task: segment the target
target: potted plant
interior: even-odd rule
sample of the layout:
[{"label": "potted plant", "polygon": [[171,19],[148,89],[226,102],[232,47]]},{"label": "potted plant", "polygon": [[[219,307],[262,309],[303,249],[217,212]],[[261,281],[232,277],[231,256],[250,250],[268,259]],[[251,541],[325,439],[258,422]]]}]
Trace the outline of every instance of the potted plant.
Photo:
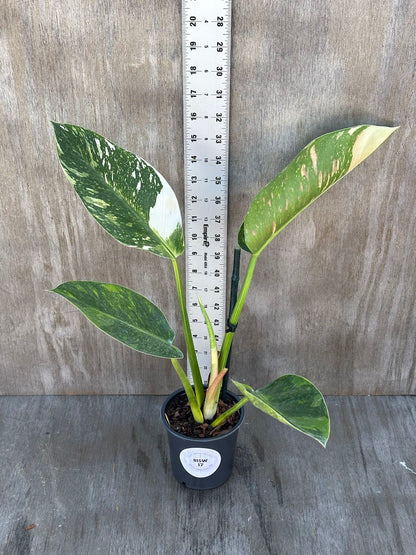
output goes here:
[{"label": "potted plant", "polygon": [[184,389],[168,397],[162,408],[162,420],[168,431],[172,466],[176,478],[190,487],[204,489],[215,487],[227,480],[231,472],[238,429],[244,417],[244,404],[250,402],[265,413],[326,445],[330,430],[330,421],[324,398],[316,387],[304,377],[292,374],[283,375],[259,389],[232,379],[242,396],[241,400],[229,392],[220,398],[221,385],[227,372],[227,361],[237,324],[251,284],[257,260],[262,251],[290,221],[382,144],[396,128],[367,125],[360,125],[325,134],[308,144],[280,174],[258,193],[251,204],[240,229],[238,240],[240,247],[251,256],[219,353],[213,329],[201,298],[199,304],[207,326],[212,362],[208,385],[202,382],[190,328],[178,258],[185,251],[180,208],[173,190],[160,173],[144,160],[114,144],[95,132],[73,125],[53,123],[60,163],[86,208],[102,227],[121,243],[148,251],[172,262],[184,334],[192,375],[192,385],[179,361],[184,355],[173,343],[174,333],[161,310],[146,298],[131,290],[119,285],[89,281],[72,281],[61,284],[53,290],[75,305],[96,326],[119,341],[140,352],[170,359]]}]

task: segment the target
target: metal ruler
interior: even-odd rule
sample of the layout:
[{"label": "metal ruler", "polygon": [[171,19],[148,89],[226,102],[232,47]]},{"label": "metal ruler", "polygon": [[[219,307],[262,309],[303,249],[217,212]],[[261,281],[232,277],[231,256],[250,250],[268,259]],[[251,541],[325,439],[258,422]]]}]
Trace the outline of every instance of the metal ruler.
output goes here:
[{"label": "metal ruler", "polygon": [[218,342],[222,341],[225,330],[226,306],[226,261],[228,182],[229,108],[231,25],[231,0],[182,0],[183,71],[184,91],[184,140],[185,196],[186,274],[186,296],[191,328],[203,381],[207,379],[211,367],[209,341],[206,325],[198,304],[197,294],[201,297],[213,325]]}]

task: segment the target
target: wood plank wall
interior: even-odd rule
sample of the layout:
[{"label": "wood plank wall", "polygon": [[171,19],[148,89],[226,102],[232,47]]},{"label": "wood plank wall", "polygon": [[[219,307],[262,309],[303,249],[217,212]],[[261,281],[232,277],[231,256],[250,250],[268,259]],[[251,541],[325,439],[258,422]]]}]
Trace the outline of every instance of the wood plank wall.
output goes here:
[{"label": "wood plank wall", "polygon": [[[322,133],[358,123],[401,125],[399,132],[375,154],[289,226],[262,255],[238,332],[233,353],[233,374],[257,387],[285,372],[305,374],[327,394],[385,394],[416,393],[415,364],[416,332],[415,92],[416,4],[408,0],[250,1],[233,0],[229,247],[231,253],[240,223],[253,195],[282,169],[307,142]],[[45,291],[68,279],[92,279],[117,282],[140,291],[162,307],[175,328],[180,326],[169,261],[119,245],[97,226],[81,205],[58,166],[49,119],[88,126],[153,163],[167,178],[183,203],[181,35],[179,1],[58,0],[3,1],[1,7],[0,171],[1,175],[0,356],[0,394],[166,393],[178,385],[168,362],[136,354],[97,331],[66,302]]]}]

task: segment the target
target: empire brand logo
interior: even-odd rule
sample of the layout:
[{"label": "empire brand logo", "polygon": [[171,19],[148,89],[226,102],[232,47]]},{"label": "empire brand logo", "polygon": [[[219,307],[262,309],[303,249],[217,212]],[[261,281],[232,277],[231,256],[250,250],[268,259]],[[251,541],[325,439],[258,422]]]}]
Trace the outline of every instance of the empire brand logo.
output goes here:
[{"label": "empire brand logo", "polygon": [[203,244],[205,247],[209,247],[208,234],[208,224],[203,224]]}]

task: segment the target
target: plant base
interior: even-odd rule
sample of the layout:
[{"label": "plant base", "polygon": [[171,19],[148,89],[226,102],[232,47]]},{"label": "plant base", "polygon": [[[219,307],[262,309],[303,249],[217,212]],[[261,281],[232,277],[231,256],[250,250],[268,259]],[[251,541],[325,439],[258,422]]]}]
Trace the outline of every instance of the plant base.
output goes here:
[{"label": "plant base", "polygon": [[[240,417],[234,428],[222,435],[210,438],[193,438],[179,434],[170,427],[165,416],[166,407],[174,397],[183,393],[182,389],[171,394],[165,401],[161,410],[162,421],[167,431],[172,471],[177,481],[184,484],[189,488],[202,490],[216,488],[228,480],[232,472],[238,430],[244,419],[244,408],[240,408]],[[227,395],[235,402],[239,402],[237,397],[227,391]]]}]

